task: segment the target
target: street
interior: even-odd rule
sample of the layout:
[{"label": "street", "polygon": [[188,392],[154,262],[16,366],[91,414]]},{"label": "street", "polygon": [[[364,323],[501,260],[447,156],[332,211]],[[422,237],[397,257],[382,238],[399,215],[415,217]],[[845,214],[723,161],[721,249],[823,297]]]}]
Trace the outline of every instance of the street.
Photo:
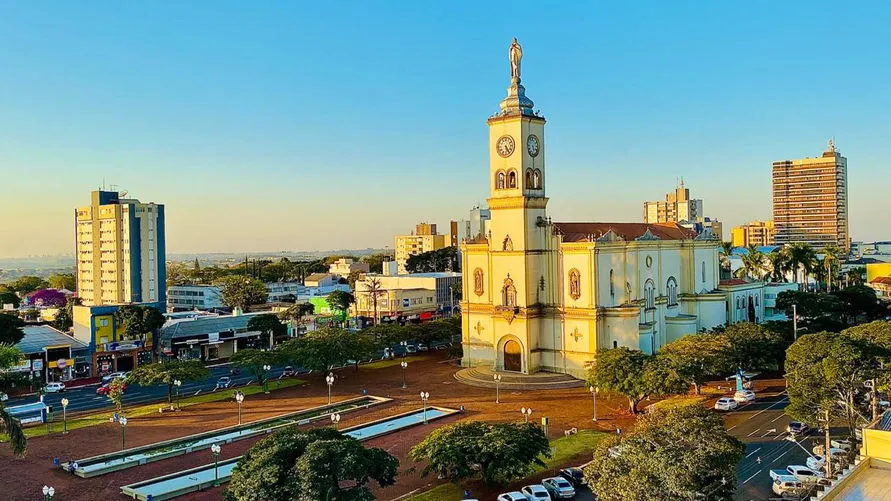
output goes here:
[{"label": "street", "polygon": [[[793,420],[783,412],[789,401],[785,393],[765,392],[765,396],[759,398],[754,402],[741,406],[738,410],[727,413],[726,422],[728,432],[746,444],[746,455],[738,466],[737,491],[735,497],[736,501],[758,501],[770,499],[774,496],[771,489],[772,481],[769,475],[771,469],[784,469],[790,465],[805,465],[809,454],[804,449],[810,452],[814,445],[823,443],[823,436],[814,430],[799,439],[800,446],[786,439],[786,426]],[[841,432],[835,432],[832,438],[841,437]]]},{"label": "street", "polygon": [[[71,389],[61,393],[48,393],[44,398],[45,403],[52,406],[55,416],[55,421],[61,419],[61,398],[67,398],[69,402],[67,412],[75,412],[114,407],[108,396],[95,394],[98,384],[84,387]],[[183,382],[179,390],[182,397],[213,391],[219,378],[223,376],[230,376],[232,380],[232,387],[241,386],[252,380],[253,376],[243,369],[238,376],[228,374],[231,366],[226,365],[209,368],[212,376],[202,381],[194,382]],[[161,384],[146,387],[135,385],[129,385],[123,397],[124,405],[143,404],[167,400],[167,385]],[[39,401],[37,395],[10,399],[6,403],[7,407],[22,405]],[[270,372],[270,378],[274,379],[279,377],[284,369],[274,367]],[[176,395],[176,388],[174,388],[174,398]]]}]

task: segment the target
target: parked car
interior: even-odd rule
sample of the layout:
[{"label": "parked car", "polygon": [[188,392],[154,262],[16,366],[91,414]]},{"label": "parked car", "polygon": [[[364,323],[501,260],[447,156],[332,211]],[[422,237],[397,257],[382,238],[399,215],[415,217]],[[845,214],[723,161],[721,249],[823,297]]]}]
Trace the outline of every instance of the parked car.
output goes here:
[{"label": "parked car", "polygon": [[559,470],[559,475],[570,482],[574,486],[578,487],[579,486],[586,485],[586,481],[585,479],[583,470],[580,468],[574,467],[570,467]]},{"label": "parked car", "polygon": [[805,434],[810,431],[809,427],[804,423],[796,421],[792,421],[786,426],[786,431],[794,436]]},{"label": "parked car", "polygon": [[232,381],[230,377],[226,376],[224,376],[219,378],[216,384],[217,389],[218,388],[228,388],[232,385]]},{"label": "parked car", "polygon": [[756,400],[756,396],[754,392],[750,390],[744,390],[742,391],[737,391],[734,395],[734,400],[740,403],[744,403]]},{"label": "parked car", "polygon": [[102,377],[100,381],[103,384],[107,383],[115,379],[119,378],[126,379],[130,375],[130,371],[122,371],[120,372],[115,372]]},{"label": "parked car", "polygon": [[283,371],[282,376],[285,377],[291,377],[295,375],[296,375],[296,373],[295,369],[291,366],[286,366]]},{"label": "parked car", "polygon": [[66,390],[65,384],[60,382],[51,382],[46,385],[45,389],[46,393],[50,393],[63,392]]},{"label": "parked car", "polygon": [[818,483],[819,479],[823,478],[823,474],[808,467],[800,465],[791,465],[787,467],[786,471],[797,478],[801,483],[806,485]]},{"label": "parked car", "polygon": [[738,408],[739,404],[737,401],[732,398],[726,397],[722,397],[717,400],[714,406],[714,410],[725,411],[730,411]]},{"label": "parked car", "polygon": [[542,480],[542,484],[554,500],[555,499],[572,499],[575,495],[575,489],[567,480],[561,477],[552,477]]},{"label": "parked car", "polygon": [[832,439],[830,443],[831,448],[835,448],[840,449],[848,453],[854,448],[852,442],[849,440],[840,440]]},{"label": "parked car", "polygon": [[423,343],[418,343],[417,346],[418,351],[423,352],[429,351],[429,346]]},{"label": "parked car", "polygon": [[551,497],[546,488],[540,484],[526,485],[521,490],[522,493],[528,501],[551,501]]},{"label": "parked car", "polygon": [[786,474],[780,474],[774,475],[773,472],[777,471],[782,472],[785,470],[771,470],[771,477],[773,478],[772,491],[773,493],[783,497],[792,496],[799,496],[805,493],[807,489],[804,486],[796,477]]},{"label": "parked car", "polygon": [[522,493],[518,491],[513,491],[505,493],[498,496],[497,501],[527,501],[526,496]]},{"label": "parked car", "polygon": [[[821,454],[816,454],[812,457],[808,457],[806,461],[807,467],[815,471],[822,471],[825,467],[825,457]],[[843,463],[847,463],[847,452],[842,449],[830,448],[830,454],[834,464]],[[834,466],[832,470],[835,470]]]},{"label": "parked car", "polygon": [[418,347],[412,344],[410,344],[405,346],[405,351],[409,354],[413,354],[418,352]]},{"label": "parked car", "polygon": [[[111,389],[111,382],[99,386],[96,390],[96,395],[108,395]],[[125,381],[122,386],[122,391],[126,391],[127,387],[127,383]]]}]

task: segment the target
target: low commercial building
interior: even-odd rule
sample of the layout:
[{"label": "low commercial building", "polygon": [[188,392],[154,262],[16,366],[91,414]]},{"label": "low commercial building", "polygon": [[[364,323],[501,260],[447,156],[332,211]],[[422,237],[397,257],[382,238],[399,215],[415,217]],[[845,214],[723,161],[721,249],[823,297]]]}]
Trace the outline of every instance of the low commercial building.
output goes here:
[{"label": "low commercial building", "polygon": [[296,300],[296,298],[305,292],[305,285],[298,282],[271,282],[266,284],[268,293],[267,302],[292,302]]},{"label": "low commercial building", "polygon": [[773,221],[753,221],[744,225],[733,227],[731,231],[731,242],[734,247],[746,247],[750,245],[761,246],[774,246],[776,231]]},{"label": "low commercial building", "polygon": [[220,288],[212,285],[183,285],[181,286],[169,286],[167,292],[167,305],[169,309],[173,311],[184,310],[205,310],[223,307]]},{"label": "low commercial building", "polygon": [[[455,294],[460,292],[462,274],[454,272],[435,272],[386,276],[388,275],[366,275],[356,282],[355,295],[356,301],[353,307],[353,316],[374,319],[376,315],[382,322],[430,319],[437,315],[451,312],[453,307],[457,307],[458,299]],[[374,292],[374,283],[377,283],[377,293]],[[375,311],[375,295],[377,299]]]},{"label": "low commercial building", "polygon": [[[120,305],[106,305],[104,306],[74,306],[73,311],[73,323],[74,337],[79,341],[89,346],[91,371],[93,375],[102,375],[118,371],[129,371],[139,365],[154,362],[154,348],[157,343],[157,333],[147,333],[140,339],[128,338],[113,316],[118,309]],[[143,303],[142,306],[151,306],[163,311],[164,304],[152,303]]]},{"label": "low commercial building", "polygon": [[329,273],[337,277],[346,278],[352,273],[356,272],[361,273],[366,273],[370,271],[370,268],[368,263],[359,262],[349,258],[341,258],[329,265]]},{"label": "low commercial building", "polygon": [[318,288],[331,287],[337,284],[338,280],[335,276],[330,273],[314,273],[305,277],[303,285],[307,287],[314,287]]},{"label": "low commercial building", "polygon": [[777,299],[782,292],[789,291],[796,291],[800,290],[800,284],[793,282],[773,282],[764,284],[764,317],[764,321],[785,321],[790,319],[785,311],[777,308],[776,303]]},{"label": "low commercial building", "polygon": [[267,347],[268,339],[261,339],[261,332],[247,328],[251,318],[264,313],[249,313],[247,314],[219,315],[201,315],[193,317],[170,319],[161,330],[159,340],[161,351],[165,356],[182,360],[198,359],[204,361],[211,361],[229,357],[240,349]]},{"label": "low commercial building", "polygon": [[[325,296],[336,290],[351,291],[347,284],[339,284],[332,275],[324,273],[310,275],[306,280],[306,285],[298,282],[271,282],[266,284],[268,294],[267,303],[287,302],[305,302],[314,297]],[[168,311],[201,310],[211,310],[224,307],[221,295],[221,290],[218,286],[210,285],[185,285],[168,287],[167,300]]]},{"label": "low commercial building", "polygon": [[881,277],[877,277],[870,281],[868,285],[875,290],[878,297],[885,298],[891,298],[891,276],[883,276]]},{"label": "low commercial building", "polygon": [[23,353],[25,358],[21,364],[12,368],[13,371],[30,372],[35,376],[39,374],[43,381],[49,382],[66,381],[80,377],[89,377],[91,373],[90,346],[73,337],[46,325],[31,325],[23,327],[24,336],[15,346]]}]

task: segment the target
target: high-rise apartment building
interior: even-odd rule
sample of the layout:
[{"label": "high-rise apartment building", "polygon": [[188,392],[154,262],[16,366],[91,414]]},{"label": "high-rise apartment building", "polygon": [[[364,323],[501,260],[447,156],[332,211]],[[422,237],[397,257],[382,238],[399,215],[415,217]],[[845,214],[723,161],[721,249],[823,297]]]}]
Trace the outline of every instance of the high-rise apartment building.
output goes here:
[{"label": "high-rise apartment building", "polygon": [[651,224],[662,223],[680,223],[698,232],[706,229],[712,232],[718,239],[722,239],[722,223],[716,219],[705,217],[702,199],[691,199],[689,189],[684,186],[683,179],[673,192],[666,193],[664,201],[648,201],[643,203],[644,221]]},{"label": "high-rise apartment building", "polygon": [[731,231],[731,242],[734,247],[746,247],[750,245],[761,246],[768,246],[775,245],[775,226],[773,221],[753,221],[744,225],[733,227]]},{"label": "high-rise apartment building", "polygon": [[405,266],[409,256],[440,249],[448,246],[447,235],[437,235],[437,228],[435,224],[421,223],[416,226],[415,232],[411,235],[401,235],[395,237],[395,260],[397,264],[399,274],[408,273]]},{"label": "high-rise apartment building", "polygon": [[477,206],[471,209],[469,219],[465,220],[451,221],[450,229],[451,243],[452,246],[458,246],[465,240],[472,240],[483,237],[486,231],[486,226],[491,217],[491,213],[489,209]]},{"label": "high-rise apartment building", "polygon": [[834,142],[830,140],[827,150],[820,157],[778,161],[772,163],[773,193],[773,219],[776,229],[776,245],[797,242],[807,243],[818,248],[834,244],[846,250],[850,248],[847,179],[847,159],[837,151]]},{"label": "high-rise apartment building", "polygon": [[123,198],[117,191],[93,191],[91,195],[91,205],[76,209],[75,215],[76,233],[76,264],[77,292],[85,306],[91,306],[154,302],[164,304],[166,300],[166,266],[164,205]]}]

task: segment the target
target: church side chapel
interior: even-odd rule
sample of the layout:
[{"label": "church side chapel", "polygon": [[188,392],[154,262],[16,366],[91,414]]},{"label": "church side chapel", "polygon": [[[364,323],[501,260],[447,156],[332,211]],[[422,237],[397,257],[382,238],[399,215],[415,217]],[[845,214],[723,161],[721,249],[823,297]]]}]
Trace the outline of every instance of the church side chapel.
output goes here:
[{"label": "church side chapel", "polygon": [[599,349],[621,346],[653,353],[669,341],[726,323],[725,294],[717,290],[719,279],[718,241],[707,233],[699,236],[676,224],[588,222],[553,223],[547,214],[546,120],[536,109],[521,83],[522,48],[515,38],[509,49],[511,82],[497,112],[488,119],[490,154],[489,183],[490,230],[484,239],[462,242],[463,298],[463,366],[528,374],[544,371],[582,377]]}]

